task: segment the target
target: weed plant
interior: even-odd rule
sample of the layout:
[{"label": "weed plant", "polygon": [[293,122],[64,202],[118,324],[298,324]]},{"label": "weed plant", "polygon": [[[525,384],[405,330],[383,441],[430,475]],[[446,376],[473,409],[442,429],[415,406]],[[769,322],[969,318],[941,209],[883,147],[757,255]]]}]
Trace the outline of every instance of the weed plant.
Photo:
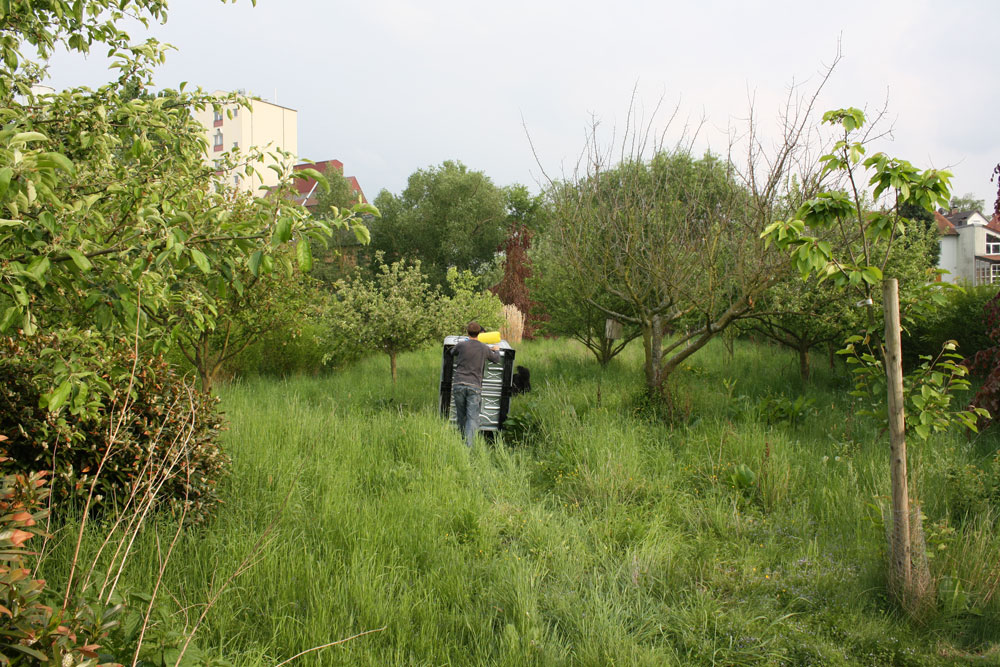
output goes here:
[{"label": "weed plant", "polygon": [[[667,412],[652,410],[640,399],[642,350],[633,345],[602,370],[580,345],[551,339],[519,345],[516,361],[532,368],[532,393],[512,398],[511,430],[468,453],[459,436],[437,413],[440,349],[400,356],[397,386],[392,386],[384,357],[367,359],[335,376],[235,382],[220,391],[231,426],[224,440],[233,470],[220,489],[225,509],[206,526],[188,529],[178,543],[164,582],[163,632],[191,627],[207,599],[217,598],[198,635],[201,653],[239,665],[277,665],[307,650],[296,662],[312,665],[915,665],[996,664],[1000,659],[1000,555],[997,445],[995,438],[942,438],[913,450],[914,495],[921,501],[940,604],[920,623],[901,615],[885,594],[885,542],[881,508],[889,491],[887,436],[853,414],[846,371],[817,367],[809,384],[801,381],[794,356],[775,347],[738,341],[731,355],[721,343],[705,350],[674,375]],[[158,549],[172,534],[170,525],[146,532],[123,587],[147,591],[158,570]],[[249,567],[220,596],[221,585],[256,552]],[[367,631],[374,632],[326,649],[310,650]]]}]

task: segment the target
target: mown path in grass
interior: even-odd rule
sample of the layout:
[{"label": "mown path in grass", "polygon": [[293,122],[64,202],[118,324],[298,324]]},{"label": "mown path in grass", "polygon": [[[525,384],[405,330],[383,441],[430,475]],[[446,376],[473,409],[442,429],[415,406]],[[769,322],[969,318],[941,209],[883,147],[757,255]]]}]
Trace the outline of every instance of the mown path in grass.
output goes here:
[{"label": "mown path in grass", "polygon": [[[227,505],[206,527],[186,532],[168,575],[167,593],[190,620],[212,584],[233,571],[265,531],[269,540],[253,566],[220,597],[199,634],[198,646],[240,665],[273,665],[304,650],[373,629],[379,631],[298,659],[309,665],[559,665],[909,665],[994,664],[999,660],[1000,608],[996,599],[950,607],[919,625],[901,618],[884,594],[884,534],[878,505],[887,492],[887,447],[871,425],[851,414],[843,372],[818,368],[813,384],[800,383],[793,357],[773,348],[738,343],[731,358],[721,344],[711,346],[682,369],[672,387],[674,413],[669,424],[640,409],[641,350],[634,346],[604,372],[574,343],[543,341],[519,346],[517,362],[531,367],[533,393],[513,399],[514,435],[468,455],[460,439],[436,414],[439,349],[401,357],[399,385],[392,387],[385,358],[374,358],[328,377],[238,381],[220,391],[231,426],[224,438],[234,469],[223,490]],[[949,438],[914,454],[914,472],[930,527],[942,527],[955,510],[954,471],[983,464],[996,443]],[[959,563],[954,531],[932,544],[970,591],[1000,552],[988,511],[957,526],[969,551]],[[150,580],[156,559],[130,574],[134,583]]]}]

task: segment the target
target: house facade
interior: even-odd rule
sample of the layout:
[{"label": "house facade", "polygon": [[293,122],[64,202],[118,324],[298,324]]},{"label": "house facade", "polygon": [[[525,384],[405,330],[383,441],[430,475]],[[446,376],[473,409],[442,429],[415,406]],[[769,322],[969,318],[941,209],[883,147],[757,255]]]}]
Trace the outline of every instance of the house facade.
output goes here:
[{"label": "house facade", "polygon": [[939,240],[940,254],[938,267],[949,272],[941,278],[947,282],[977,285],[1000,283],[1000,220],[995,216],[990,220],[977,211],[939,211],[934,214],[941,235]]},{"label": "house facade", "polygon": [[[253,164],[258,173],[248,176],[241,170],[220,174],[230,185],[242,190],[255,193],[261,188],[269,188],[277,185],[283,176],[287,176],[297,159],[298,150],[297,137],[297,111],[292,109],[251,97],[249,107],[239,107],[234,104],[223,104],[218,111],[211,107],[195,112],[194,116],[205,128],[208,141],[208,151],[205,161],[218,165],[217,156],[226,151],[237,149],[244,150],[253,147],[269,152],[279,150],[291,153],[292,157],[285,159],[268,157]],[[278,166],[282,175],[269,168],[270,164]],[[221,91],[215,91],[215,95],[221,98],[227,95]]]},{"label": "house facade", "polygon": [[[296,201],[312,212],[318,203],[318,187],[316,181],[295,179],[294,184],[297,191]],[[322,174],[326,174],[328,170],[332,169],[344,174],[344,165],[340,160],[331,159],[310,163],[301,163],[294,166],[295,171],[308,168],[314,169]],[[345,176],[355,197],[360,197],[362,202],[367,203],[366,199],[358,180],[355,176]]]},{"label": "house facade", "polygon": [[[329,245],[331,252],[318,252],[314,260],[320,265],[317,275],[341,277],[357,265],[360,244],[353,232],[346,230],[335,230]],[[317,182],[309,179],[293,179],[297,193],[294,200],[314,214],[319,203],[319,187]],[[295,164],[294,171],[310,168],[324,174],[331,170],[344,173],[344,165],[340,160],[332,159],[315,162]],[[357,178],[353,176],[345,176],[354,197],[360,198],[361,202],[368,203]]]}]

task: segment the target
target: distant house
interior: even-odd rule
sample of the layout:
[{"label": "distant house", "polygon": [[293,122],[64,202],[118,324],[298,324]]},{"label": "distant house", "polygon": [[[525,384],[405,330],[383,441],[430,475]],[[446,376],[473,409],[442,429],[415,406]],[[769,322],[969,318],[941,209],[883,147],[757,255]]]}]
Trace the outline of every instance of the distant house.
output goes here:
[{"label": "distant house", "polygon": [[939,211],[934,214],[941,236],[939,240],[940,252],[938,267],[950,272],[941,278],[949,282],[976,285],[1000,283],[1000,220],[995,216],[990,220],[977,211],[960,211],[953,209],[949,211]]},{"label": "distant house", "polygon": [[[319,185],[314,181],[303,179],[293,179],[298,194],[295,200],[312,212],[318,204]],[[293,169],[296,171],[308,168],[312,168],[324,175],[331,168],[343,173],[344,169],[342,161],[334,159],[310,163],[303,163],[295,165]],[[360,196],[363,203],[368,202],[356,177],[349,175],[346,179],[351,186],[355,196]]]},{"label": "distant house", "polygon": [[[314,275],[322,279],[335,280],[357,265],[358,252],[361,245],[352,231],[339,229],[334,231],[333,237],[329,243],[329,251],[317,253]],[[294,200],[314,214],[319,202],[320,187],[317,182],[309,179],[292,179],[297,192]],[[310,163],[296,164],[293,168],[296,172],[309,167],[325,175],[331,168],[343,174],[343,164],[340,160],[333,159]],[[354,197],[360,197],[363,203],[368,203],[356,176],[345,177],[351,187]]]}]

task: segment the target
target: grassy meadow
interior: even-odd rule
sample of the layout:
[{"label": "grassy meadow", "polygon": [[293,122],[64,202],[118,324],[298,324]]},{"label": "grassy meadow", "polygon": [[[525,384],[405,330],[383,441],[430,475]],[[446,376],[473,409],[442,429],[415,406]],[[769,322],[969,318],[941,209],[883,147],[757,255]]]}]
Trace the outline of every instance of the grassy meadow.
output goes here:
[{"label": "grassy meadow", "polygon": [[[938,603],[919,620],[906,618],[885,593],[885,533],[881,515],[888,496],[888,437],[854,413],[845,372],[816,363],[812,382],[802,384],[794,356],[774,347],[738,341],[732,354],[718,341],[689,361],[671,385],[674,409],[668,421],[642,406],[640,346],[634,345],[604,371],[575,343],[552,340],[520,344],[516,361],[531,368],[533,392],[512,399],[510,432],[469,455],[460,438],[437,414],[438,348],[400,357],[398,386],[391,386],[387,359],[380,355],[331,376],[236,381],[219,390],[230,424],[224,440],[233,461],[222,511],[202,526],[185,530],[176,547],[160,591],[160,618],[146,640],[166,642],[194,624],[206,600],[216,598],[195,640],[204,657],[221,657],[236,665],[275,665],[309,649],[369,631],[365,636],[301,656],[291,664],[326,665],[1000,665],[999,550],[996,437],[947,437],[911,447],[912,496],[921,501]],[[120,589],[148,595],[174,527],[163,525],[143,535]],[[250,566],[223,589],[240,565]]]}]

